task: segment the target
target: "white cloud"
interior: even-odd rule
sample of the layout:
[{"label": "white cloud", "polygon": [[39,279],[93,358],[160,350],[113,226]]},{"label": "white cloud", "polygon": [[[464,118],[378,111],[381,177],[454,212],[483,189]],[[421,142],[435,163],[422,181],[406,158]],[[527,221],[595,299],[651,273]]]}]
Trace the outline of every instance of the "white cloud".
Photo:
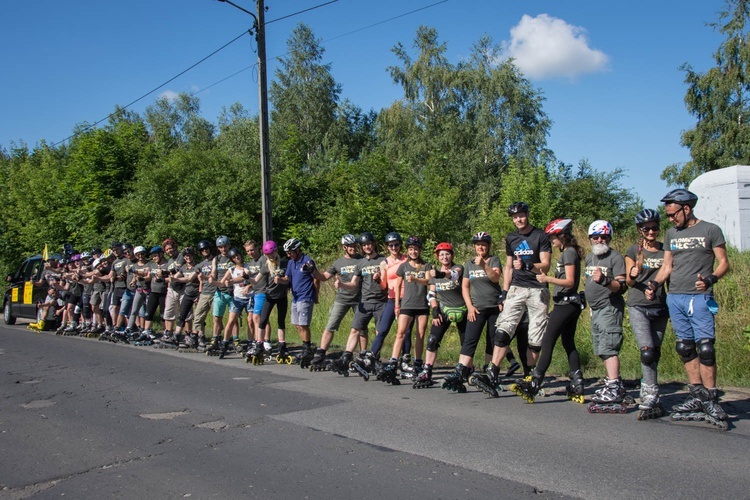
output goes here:
[{"label": "white cloud", "polygon": [[503,43],[503,58],[513,58],[517,67],[529,78],[536,79],[559,77],[574,79],[581,74],[604,71],[610,58],[602,51],[590,48],[585,29],[568,24],[563,20],[542,14],[536,17],[524,15],[518,25],[511,29],[511,40]]},{"label": "white cloud", "polygon": [[169,101],[173,101],[179,96],[178,92],[173,91],[169,90],[166,90],[159,95],[159,97],[165,98]]}]

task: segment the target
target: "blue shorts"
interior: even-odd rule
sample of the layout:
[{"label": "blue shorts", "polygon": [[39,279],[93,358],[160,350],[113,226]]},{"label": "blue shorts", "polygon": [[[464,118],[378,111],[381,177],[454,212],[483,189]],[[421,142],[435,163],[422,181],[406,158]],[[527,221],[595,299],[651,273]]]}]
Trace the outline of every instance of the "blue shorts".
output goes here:
[{"label": "blue shorts", "polygon": [[263,293],[260,294],[255,294],[254,299],[254,304],[252,312],[255,315],[260,315],[267,296]]},{"label": "blue shorts", "polygon": [[707,303],[714,298],[712,294],[677,294],[667,293],[667,304],[676,338],[683,340],[688,340],[715,339],[714,315],[709,311]]},{"label": "blue shorts", "polygon": [[221,292],[217,290],[214,295],[213,310],[213,317],[223,317],[227,309],[232,302],[233,298],[231,294],[225,292]]},{"label": "blue shorts", "polygon": [[251,298],[244,298],[232,297],[232,301],[229,305],[229,312],[236,314],[240,313],[248,309],[248,306],[251,301]]},{"label": "blue shorts", "polygon": [[126,289],[121,300],[121,302],[119,314],[125,317],[129,317],[131,313],[131,309],[134,296],[136,292]]}]

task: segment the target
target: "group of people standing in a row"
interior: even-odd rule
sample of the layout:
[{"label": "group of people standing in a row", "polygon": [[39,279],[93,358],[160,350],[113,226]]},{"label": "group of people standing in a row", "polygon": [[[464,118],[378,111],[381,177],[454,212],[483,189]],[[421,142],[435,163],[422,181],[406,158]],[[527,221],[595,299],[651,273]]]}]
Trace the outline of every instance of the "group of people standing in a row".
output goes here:
[{"label": "group of people standing in a row", "polygon": [[[641,238],[623,256],[610,247],[613,230],[609,222],[598,219],[589,226],[590,251],[587,255],[572,233],[572,219],[553,219],[544,230],[529,224],[530,207],[524,202],[513,203],[507,211],[517,229],[505,237],[505,262],[492,253],[492,237],[483,231],[473,235],[474,257],[463,265],[455,263],[453,245],[443,242],[435,247],[436,266],[424,261],[421,239],[392,232],[385,236],[386,255],[380,253],[372,232],[342,237],[343,255],[322,271],[301,249],[301,242],[294,237],[283,244],[284,259],[274,241],[244,243],[245,256],[223,235],[216,240],[217,254],[206,239],[179,252],[171,238],[150,249],[114,242],[108,254],[74,254],[63,273],[52,264],[43,277],[56,289],[66,289],[67,296],[61,332],[77,330],[77,311],[88,311],[92,331],[109,324],[113,331],[134,341],[156,340],[152,327],[155,311],[161,307],[165,330],[159,342],[216,350],[223,356],[239,338],[238,318],[247,312],[249,355],[271,354],[269,318],[274,307],[277,311],[278,360],[287,359],[285,325],[288,308],[304,348],[297,361],[313,370],[331,368],[343,373],[354,363],[377,373],[378,379],[395,383],[397,371],[409,370],[415,388],[433,385],[432,371],[442,339],[452,323],[457,327],[462,345],[456,371],[445,377],[444,388],[464,392],[466,382],[497,398],[502,360],[513,357],[509,346],[516,333],[526,376],[511,387],[530,402],[541,389],[558,337],[566,352],[570,368],[569,398],[583,403],[583,377],[574,338],[578,319],[586,304],[590,306],[593,352],[603,360],[607,375],[605,385],[592,396],[591,412],[622,411],[625,394],[620,375],[619,353],[622,345],[626,291],[630,323],[639,348],[642,368],[640,419],[663,416],[657,379],[663,336],[670,316],[677,338],[676,349],[687,370],[690,394],[686,402],[673,408],[673,416],[704,420],[726,428],[726,414],[717,402],[716,371],[713,286],[729,269],[722,229],[695,216],[696,194],[677,188],[661,199],[672,225],[663,243],[658,240],[661,219],[657,210],[643,209],[634,219]],[[320,281],[333,280],[336,293],[318,349],[312,348],[310,326]],[[326,362],[326,352],[348,311],[355,311],[345,350],[335,362]],[[380,349],[394,322],[397,331],[389,361],[380,362]],[[484,370],[474,369],[473,360],[483,332],[486,336]],[[212,344],[207,346],[205,321],[210,309],[213,315]],[[374,319],[376,334],[368,351],[368,324]],[[553,247],[560,251],[553,274],[549,275]],[[410,352],[413,330],[413,364],[406,357]],[[585,280],[583,292],[579,292],[581,276]]]}]

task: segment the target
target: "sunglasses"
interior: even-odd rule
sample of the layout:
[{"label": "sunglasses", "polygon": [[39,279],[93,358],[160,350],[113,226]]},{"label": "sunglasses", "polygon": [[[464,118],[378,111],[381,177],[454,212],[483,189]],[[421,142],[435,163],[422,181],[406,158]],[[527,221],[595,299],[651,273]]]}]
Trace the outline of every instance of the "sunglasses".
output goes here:
[{"label": "sunglasses", "polygon": [[659,226],[652,226],[650,227],[643,227],[642,226],[641,231],[645,233],[650,232],[659,232],[660,230]]},{"label": "sunglasses", "polygon": [[593,235],[589,238],[593,241],[597,241],[601,240],[602,241],[606,241],[608,237],[609,236],[603,235]]},{"label": "sunglasses", "polygon": [[674,219],[677,215],[677,214],[681,212],[683,210],[678,210],[676,211],[671,213],[667,212],[665,212],[668,218],[670,219]]}]

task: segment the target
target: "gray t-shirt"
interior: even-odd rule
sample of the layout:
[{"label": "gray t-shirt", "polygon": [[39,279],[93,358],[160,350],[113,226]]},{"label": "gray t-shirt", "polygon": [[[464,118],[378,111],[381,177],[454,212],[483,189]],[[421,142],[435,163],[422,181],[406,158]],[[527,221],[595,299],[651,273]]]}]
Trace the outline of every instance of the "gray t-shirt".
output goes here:
[{"label": "gray t-shirt", "polygon": [[[629,288],[627,300],[628,306],[654,307],[662,306],[665,302],[666,296],[665,287],[660,287],[657,292],[653,301],[649,301],[644,295],[644,291],[648,286],[648,282],[654,279],[663,264],[664,258],[664,247],[654,253],[642,248],[643,258],[643,265],[640,273],[635,280],[635,285]],[[632,245],[626,252],[626,256],[636,262],[638,261],[638,245]]]},{"label": "gray t-shirt", "polygon": [[147,265],[150,269],[151,281],[151,291],[155,293],[166,293],[167,289],[167,284],[165,280],[169,276],[168,265],[167,261],[162,259],[162,261],[158,263],[152,261]]},{"label": "gray t-shirt", "polygon": [[[253,259],[249,257],[246,262],[246,266],[251,277],[254,278],[259,274],[262,268],[266,261],[266,255],[260,255],[258,259]],[[266,285],[262,278],[257,283],[253,280],[252,284],[253,292],[257,294],[262,293]]]},{"label": "gray t-shirt", "polygon": [[722,231],[717,225],[702,220],[693,226],[682,229],[672,227],[667,231],[664,248],[672,252],[673,267],[669,282],[669,293],[696,294],[713,293],[711,286],[705,292],[699,291],[694,287],[700,273],[704,278],[713,273],[714,256],[713,249],[726,243]]},{"label": "gray t-shirt", "polygon": [[558,285],[553,285],[553,303],[562,303],[565,297],[576,295],[580,284],[580,274],[581,260],[575,248],[569,247],[563,250],[558,260],[555,268],[554,277],[558,279],[566,279],[566,266],[574,265],[574,272],[575,280],[573,286],[568,289]]},{"label": "gray t-shirt", "polygon": [[189,282],[183,283],[184,289],[184,293],[189,297],[197,297],[199,293],[200,284],[197,278],[197,275],[200,271],[198,267],[193,265],[184,264],[180,267],[179,272],[183,277],[189,279]]},{"label": "gray t-shirt", "polygon": [[462,283],[464,271],[464,267],[458,264],[453,264],[450,272],[445,273],[445,277],[439,278],[435,277],[430,279],[430,285],[435,285],[437,296],[437,300],[440,306],[447,307],[461,307],[465,306],[464,300],[462,294]]},{"label": "gray t-shirt", "polygon": [[[167,264],[167,268],[171,275],[176,274],[185,263],[184,255],[181,251],[177,256],[173,258],[169,258]],[[185,284],[174,281],[171,281],[169,287],[179,293],[183,292],[185,288]]]},{"label": "gray t-shirt", "polygon": [[617,293],[613,293],[606,287],[593,281],[591,277],[597,266],[601,269],[602,273],[611,280],[616,276],[625,275],[625,266],[624,257],[615,250],[611,249],[605,255],[597,256],[592,253],[588,254],[585,261],[586,265],[585,274],[586,278],[585,287],[585,293],[587,301],[591,309],[598,309],[609,303],[618,306],[624,306],[624,301],[621,294]]},{"label": "gray t-shirt", "polygon": [[[360,271],[358,265],[359,261],[359,257],[354,258],[340,257],[330,265],[326,271],[333,276],[338,276],[341,282],[346,283],[350,283],[354,277],[359,275]],[[341,287],[336,290],[335,302],[346,305],[357,305],[360,300],[361,285],[357,285],[356,289],[348,289]]]},{"label": "gray t-shirt", "polygon": [[224,286],[220,281],[225,275],[228,270],[235,266],[229,257],[221,255],[219,255],[214,258],[215,273],[214,271],[213,277],[215,281],[214,284],[217,290],[223,293],[227,293],[231,294],[232,290],[232,286]]},{"label": "gray t-shirt", "polygon": [[388,295],[387,289],[382,289],[381,284],[385,277],[382,275],[380,280],[376,282],[373,278],[374,274],[380,272],[380,263],[386,260],[384,255],[377,254],[369,259],[365,256],[358,261],[358,266],[361,277],[361,302],[369,304],[376,303],[383,303],[387,301]]},{"label": "gray t-shirt", "polygon": [[423,279],[426,277],[426,272],[432,269],[432,265],[428,263],[418,264],[414,266],[407,261],[400,265],[396,274],[404,280],[404,293],[400,303],[401,310],[425,310],[429,307],[426,297],[428,287],[416,281],[408,281],[407,277],[411,275],[416,278]]},{"label": "gray t-shirt", "polygon": [[[502,290],[500,282],[496,283],[491,281],[483,268],[475,264],[473,259],[465,263],[465,276],[469,279],[470,291],[470,296],[473,306],[480,310],[497,308],[500,294]],[[487,267],[492,268],[501,268],[500,259],[496,256],[491,256],[487,263]]]},{"label": "gray t-shirt", "polygon": [[211,257],[202,261],[197,267],[203,278],[203,283],[202,290],[201,294],[206,295],[212,295],[216,292],[216,287],[215,283],[210,283],[209,280],[212,271],[213,261],[213,257]]}]

